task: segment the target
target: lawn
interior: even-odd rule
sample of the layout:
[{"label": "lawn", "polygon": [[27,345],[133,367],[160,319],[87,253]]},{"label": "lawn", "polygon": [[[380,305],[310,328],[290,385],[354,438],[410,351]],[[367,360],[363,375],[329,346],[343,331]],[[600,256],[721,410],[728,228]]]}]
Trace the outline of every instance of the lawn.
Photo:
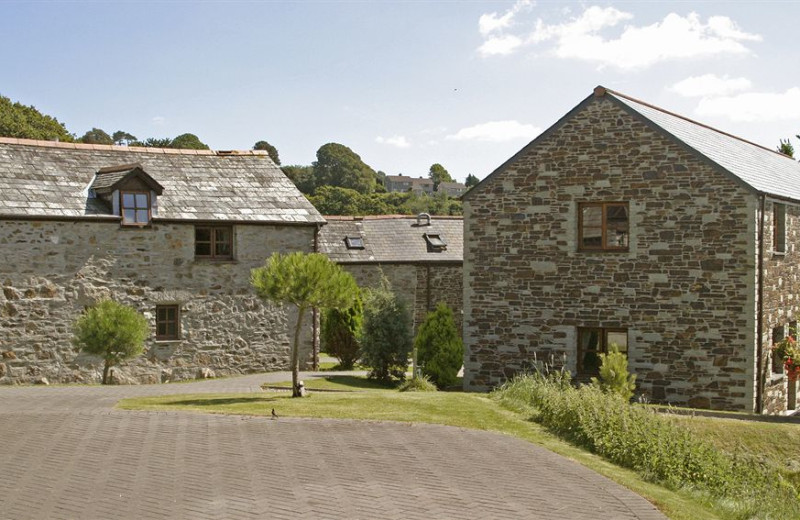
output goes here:
[{"label": "lawn", "polygon": [[[334,376],[306,381],[311,395],[304,399],[294,399],[286,392],[265,392],[261,394],[207,394],[166,396],[123,400],[117,406],[122,409],[171,411],[182,410],[195,412],[250,415],[270,415],[273,407],[279,416],[371,420],[431,423],[496,432],[520,438],[544,447],[574,460],[625,486],[648,499],[671,518],[679,520],[708,519],[720,518],[711,509],[689,493],[672,491],[645,481],[634,472],[621,468],[569,444],[548,433],[543,427],[527,420],[520,414],[505,408],[488,395],[461,392],[401,393],[393,389],[377,388],[363,378]],[[335,390],[354,390],[349,392],[314,392],[314,387]]]}]

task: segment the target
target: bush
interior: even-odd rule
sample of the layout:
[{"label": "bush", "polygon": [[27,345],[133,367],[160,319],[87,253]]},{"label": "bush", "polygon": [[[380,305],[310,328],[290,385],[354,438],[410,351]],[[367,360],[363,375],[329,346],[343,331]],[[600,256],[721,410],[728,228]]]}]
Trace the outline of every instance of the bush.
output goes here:
[{"label": "bush", "polygon": [[695,489],[715,498],[717,507],[726,509],[737,517],[780,518],[800,518],[800,507],[796,490],[782,479],[779,473],[754,460],[727,454],[696,438],[687,428],[679,426],[671,418],[644,407],[632,405],[615,393],[605,393],[593,385],[578,388],[563,385],[562,378],[535,374],[515,378],[496,391],[497,397],[519,411],[531,411],[533,419],[560,436],[623,467],[634,469],[648,479],[670,487]]},{"label": "bush", "polygon": [[360,347],[358,339],[361,332],[363,313],[363,303],[359,296],[352,306],[346,310],[328,309],[323,314],[321,329],[321,338],[323,350],[339,360],[341,370],[352,370],[359,357],[359,351]]},{"label": "bush", "polygon": [[420,325],[414,345],[417,355],[417,362],[422,368],[422,373],[426,376],[440,389],[455,385],[457,381],[457,375],[463,363],[463,344],[455,323],[452,310],[443,303],[439,303],[434,311],[428,314],[424,322]]},{"label": "bush", "polygon": [[592,384],[604,392],[617,394],[626,401],[630,400],[634,393],[636,375],[629,374],[627,357],[620,352],[617,344],[612,344],[609,353],[599,355],[601,364],[599,370],[600,377],[591,379]]},{"label": "bush", "polygon": [[427,377],[424,376],[420,377],[413,377],[409,380],[403,382],[399,388],[400,392],[412,391],[423,392],[433,392],[437,391],[437,388]]},{"label": "bush", "polygon": [[361,363],[371,368],[368,377],[388,384],[394,378],[404,380],[412,345],[411,328],[412,317],[406,303],[397,297],[384,282],[384,286],[378,289],[370,289],[365,292],[362,331],[360,339],[361,347]]},{"label": "bush", "polygon": [[111,300],[104,300],[87,309],[77,320],[74,327],[74,343],[86,353],[99,356],[105,360],[102,380],[102,384],[108,384],[108,379],[110,368],[126,360],[131,359],[141,354],[144,349],[144,342],[149,334],[149,326],[147,320],[138,312],[132,308]]}]

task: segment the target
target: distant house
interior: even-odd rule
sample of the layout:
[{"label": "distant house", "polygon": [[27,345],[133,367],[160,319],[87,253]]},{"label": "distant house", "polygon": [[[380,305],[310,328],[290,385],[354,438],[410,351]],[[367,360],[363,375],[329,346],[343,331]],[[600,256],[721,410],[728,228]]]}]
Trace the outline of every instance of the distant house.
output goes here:
[{"label": "distant house", "polygon": [[328,224],[322,228],[319,237],[319,250],[341,265],[355,277],[361,287],[377,287],[383,274],[389,281],[394,291],[407,301],[414,311],[414,329],[422,322],[428,312],[434,309],[439,302],[444,302],[455,312],[457,321],[460,327],[462,304],[463,221],[461,217],[431,217],[425,213],[417,217],[396,216],[339,217],[335,216],[326,217]]},{"label": "distant house", "polygon": [[443,182],[438,185],[437,192],[443,192],[451,197],[459,197],[464,194],[467,190],[467,188],[464,184],[456,182]]},{"label": "distant house", "polygon": [[796,383],[787,381],[780,362],[771,357],[771,345],[796,330],[800,306],[800,164],[776,152],[600,86],[596,91],[465,195],[465,293],[464,297],[465,387],[485,390],[549,358],[584,380],[597,372],[599,355],[615,344],[627,355],[640,391],[651,400],[705,408],[778,413],[796,407]]},{"label": "distant house", "polygon": [[430,194],[434,192],[434,184],[432,179],[421,177],[417,178],[401,175],[397,175],[395,176],[386,176],[384,183],[384,185],[389,192],[409,192]]},{"label": "distant house", "polygon": [[[0,383],[25,383],[44,376],[51,382],[90,382],[98,379],[99,360],[77,353],[72,344],[72,324],[85,307],[107,297],[137,308],[149,320],[152,332],[144,356],[115,370],[116,381],[160,382],[211,374],[222,375],[287,368],[291,336],[286,309],[261,302],[249,284],[250,271],[274,252],[313,251],[316,233],[325,220],[263,152],[219,152],[73,144],[0,138]],[[304,329],[303,349],[310,352],[311,330]]]}]

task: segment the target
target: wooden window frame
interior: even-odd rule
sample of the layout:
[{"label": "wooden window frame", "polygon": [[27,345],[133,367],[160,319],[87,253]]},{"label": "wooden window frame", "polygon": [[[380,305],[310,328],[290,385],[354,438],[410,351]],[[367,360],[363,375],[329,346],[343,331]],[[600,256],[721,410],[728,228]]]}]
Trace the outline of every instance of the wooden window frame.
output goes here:
[{"label": "wooden window frame", "polygon": [[[609,251],[614,252],[629,251],[630,243],[630,227],[631,227],[629,206],[628,202],[615,201],[613,202],[584,202],[578,204],[578,251],[599,252]],[[608,207],[620,206],[624,207],[628,220],[626,245],[622,246],[607,246],[608,222],[607,224]],[[599,207],[601,210],[601,241],[599,247],[587,246],[584,245],[584,230],[583,213],[584,209],[590,207]]]},{"label": "wooden window frame", "polygon": [[[177,304],[165,304],[156,306],[156,341],[176,341],[181,339],[181,317],[180,306]],[[170,323],[174,326],[174,334],[168,333]],[[169,311],[174,311],[174,318],[169,317]],[[166,311],[168,316],[161,316],[162,311]]]},{"label": "wooden window frame", "polygon": [[[138,227],[149,226],[152,220],[152,214],[151,193],[147,191],[135,190],[120,190],[119,195],[119,201],[120,215],[122,219],[121,224],[127,226],[134,226]],[[132,222],[126,219],[125,214],[125,209],[130,209],[134,211],[135,219],[139,211],[145,209],[147,210],[147,222],[139,222],[136,220]],[[136,205],[136,195],[146,195],[146,208],[140,207]],[[134,207],[129,207],[124,205],[125,195],[133,195],[134,199]]]},{"label": "wooden window frame", "polygon": [[786,254],[786,205],[781,203],[773,203],[773,253]]},{"label": "wooden window frame", "polygon": [[[608,333],[621,333],[626,335],[626,342],[624,354],[628,356],[629,347],[627,339],[628,335],[628,329],[619,327],[577,327],[577,348],[576,371],[578,377],[585,377],[598,375],[598,371],[594,370],[588,370],[583,367],[583,362],[584,354],[588,352],[594,352],[598,355],[602,353],[607,354],[609,346],[608,337]],[[581,341],[582,333],[596,331],[599,333],[599,344],[597,349],[584,350]]]},{"label": "wooden window frame", "polygon": [[[195,259],[218,261],[230,261],[234,260],[234,227],[231,225],[195,225]],[[209,230],[209,241],[201,241],[198,243],[209,244],[209,255],[202,255],[197,253],[197,230],[205,229]],[[229,240],[227,241],[230,253],[226,255],[219,255],[216,253],[218,244],[217,233],[220,229],[228,232]]]}]

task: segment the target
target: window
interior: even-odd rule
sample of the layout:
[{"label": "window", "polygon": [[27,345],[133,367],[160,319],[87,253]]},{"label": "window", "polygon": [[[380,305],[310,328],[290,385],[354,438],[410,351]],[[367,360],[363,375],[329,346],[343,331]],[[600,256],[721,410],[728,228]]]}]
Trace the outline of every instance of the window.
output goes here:
[{"label": "window", "polygon": [[627,250],[629,245],[629,220],[628,203],[580,203],[579,208],[579,250],[614,251]]},{"label": "window", "polygon": [[777,253],[786,253],[786,204],[773,203],[773,251]]},{"label": "window", "polygon": [[447,243],[441,235],[437,234],[431,234],[425,233],[424,237],[427,243],[429,251],[438,252],[443,251],[447,249]]},{"label": "window", "polygon": [[233,258],[233,243],[232,239],[233,235],[233,229],[229,226],[195,226],[195,257],[218,260],[229,260]]},{"label": "window", "polygon": [[[784,370],[783,360],[778,357],[774,351],[772,353],[772,372],[775,374],[782,374]],[[783,340],[785,336],[784,326],[777,326],[772,329],[772,336],[771,338],[773,346]],[[791,334],[791,327],[790,332]]]},{"label": "window", "polygon": [[156,308],[156,340],[176,340],[180,339],[180,314],[178,305],[158,305]]},{"label": "window", "polygon": [[145,225],[149,223],[150,219],[150,194],[146,192],[121,192],[121,205],[122,223],[126,225]]},{"label": "window", "polygon": [[349,236],[345,238],[346,247],[349,249],[365,249],[363,238],[361,237],[351,237]]},{"label": "window", "polygon": [[627,329],[607,328],[578,328],[578,343],[577,372],[579,376],[587,376],[599,374],[600,360],[599,354],[608,353],[610,345],[616,345],[621,353],[627,355],[628,351],[627,333]]}]

